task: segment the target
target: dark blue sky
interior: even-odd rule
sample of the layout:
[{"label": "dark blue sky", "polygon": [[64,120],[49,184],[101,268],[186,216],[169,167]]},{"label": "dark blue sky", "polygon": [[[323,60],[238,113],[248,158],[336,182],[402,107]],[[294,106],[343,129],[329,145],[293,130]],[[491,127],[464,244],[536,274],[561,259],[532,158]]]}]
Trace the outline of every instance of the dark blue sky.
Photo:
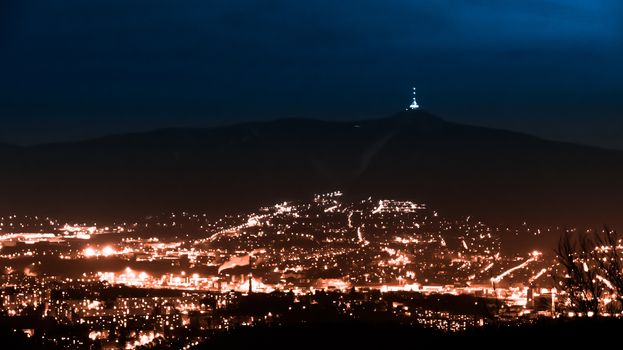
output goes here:
[{"label": "dark blue sky", "polygon": [[420,105],[450,120],[528,132],[550,138],[623,148],[623,6],[620,0],[482,0],[462,1],[440,0],[319,0],[313,1],[269,0],[3,0],[0,5],[0,141],[32,143],[85,138],[105,134],[173,126],[211,126],[241,121],[292,117],[308,117],[337,120],[383,116],[404,108],[409,102],[411,85],[418,86]]}]

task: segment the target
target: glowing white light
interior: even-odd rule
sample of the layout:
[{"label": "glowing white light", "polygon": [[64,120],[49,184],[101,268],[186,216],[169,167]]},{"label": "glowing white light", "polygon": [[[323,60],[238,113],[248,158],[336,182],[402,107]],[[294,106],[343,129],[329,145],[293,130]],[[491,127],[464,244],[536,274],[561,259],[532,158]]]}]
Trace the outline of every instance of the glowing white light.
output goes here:
[{"label": "glowing white light", "polygon": [[409,105],[409,109],[414,110],[419,108],[419,106],[416,100],[416,89],[414,86],[413,91],[413,100],[410,106]]},{"label": "glowing white light", "polygon": [[107,246],[102,249],[102,255],[106,257],[113,255],[116,253],[114,249],[112,247],[108,246]]},{"label": "glowing white light", "polygon": [[90,247],[84,250],[83,255],[88,258],[93,257],[96,255],[96,250]]}]

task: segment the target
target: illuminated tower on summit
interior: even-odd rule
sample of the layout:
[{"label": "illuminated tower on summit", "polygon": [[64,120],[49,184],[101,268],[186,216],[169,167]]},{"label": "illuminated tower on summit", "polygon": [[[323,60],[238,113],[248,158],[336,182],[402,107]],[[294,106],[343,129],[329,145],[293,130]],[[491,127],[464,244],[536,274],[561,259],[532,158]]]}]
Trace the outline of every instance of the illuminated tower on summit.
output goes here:
[{"label": "illuminated tower on summit", "polygon": [[416,89],[417,88],[413,87],[413,100],[410,106],[409,105],[409,109],[414,110],[418,109],[419,107],[419,106],[416,100]]}]

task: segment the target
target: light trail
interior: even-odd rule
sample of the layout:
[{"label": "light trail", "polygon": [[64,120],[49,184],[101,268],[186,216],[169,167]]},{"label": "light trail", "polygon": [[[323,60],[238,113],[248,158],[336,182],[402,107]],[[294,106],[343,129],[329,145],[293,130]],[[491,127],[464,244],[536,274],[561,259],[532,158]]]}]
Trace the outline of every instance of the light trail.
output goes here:
[{"label": "light trail", "polygon": [[498,276],[494,278],[491,279],[492,282],[499,283],[502,279],[510,274],[515,271],[526,267],[527,266],[532,262],[536,261],[540,255],[542,253],[536,252],[535,252],[531,255],[533,256],[521,264],[510,269],[504,272]]},{"label": "light trail", "polygon": [[529,279],[529,283],[531,283],[535,281],[541,277],[547,270],[546,268],[543,268],[540,272],[533,276]]}]

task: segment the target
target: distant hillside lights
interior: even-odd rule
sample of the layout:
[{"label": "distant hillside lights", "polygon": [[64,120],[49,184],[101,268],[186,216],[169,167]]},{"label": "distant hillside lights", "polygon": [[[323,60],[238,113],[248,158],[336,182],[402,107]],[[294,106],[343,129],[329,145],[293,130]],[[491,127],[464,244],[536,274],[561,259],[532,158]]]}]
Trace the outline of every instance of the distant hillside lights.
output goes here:
[{"label": "distant hillside lights", "polygon": [[118,253],[114,248],[110,246],[106,246],[100,250],[97,250],[91,247],[89,247],[85,248],[82,254],[85,258],[91,258],[103,256],[104,257],[109,257],[118,254]]},{"label": "distant hillside lights", "polygon": [[419,106],[416,100],[416,89],[417,88],[413,87],[413,99],[411,104],[408,109],[409,110],[415,110],[419,109]]}]

